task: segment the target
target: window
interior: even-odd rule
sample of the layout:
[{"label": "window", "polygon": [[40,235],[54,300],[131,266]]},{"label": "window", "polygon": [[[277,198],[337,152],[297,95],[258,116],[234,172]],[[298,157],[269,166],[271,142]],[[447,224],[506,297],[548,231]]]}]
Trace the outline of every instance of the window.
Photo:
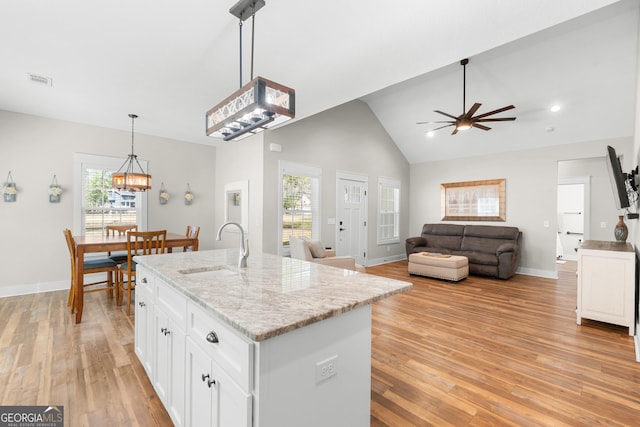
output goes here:
[{"label": "window", "polygon": [[280,162],[280,188],[279,193],[280,205],[279,223],[280,237],[280,251],[284,254],[288,253],[290,236],[304,236],[316,240],[320,237],[320,191],[321,169],[313,167],[285,162]]},{"label": "window", "polygon": [[[146,230],[146,193],[123,191],[111,188],[111,174],[122,166],[123,159],[111,157],[80,154],[76,154],[74,160],[75,177],[74,228],[75,233],[85,235],[102,235],[106,225],[120,225],[137,224],[140,230]],[[147,165],[141,162],[144,169]]]},{"label": "window", "polygon": [[378,217],[377,244],[399,243],[400,194],[400,180],[385,178],[378,178]]}]

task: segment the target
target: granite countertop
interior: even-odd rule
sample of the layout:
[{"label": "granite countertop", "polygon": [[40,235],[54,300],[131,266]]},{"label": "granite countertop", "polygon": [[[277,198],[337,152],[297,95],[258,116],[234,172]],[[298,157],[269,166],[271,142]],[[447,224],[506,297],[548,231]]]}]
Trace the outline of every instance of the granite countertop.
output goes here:
[{"label": "granite countertop", "polygon": [[238,269],[238,249],[211,250],[136,257],[137,261],[213,315],[222,320],[253,341],[261,341],[334,316],[410,289],[411,283],[381,277],[269,254],[253,253],[248,257],[248,268]]}]

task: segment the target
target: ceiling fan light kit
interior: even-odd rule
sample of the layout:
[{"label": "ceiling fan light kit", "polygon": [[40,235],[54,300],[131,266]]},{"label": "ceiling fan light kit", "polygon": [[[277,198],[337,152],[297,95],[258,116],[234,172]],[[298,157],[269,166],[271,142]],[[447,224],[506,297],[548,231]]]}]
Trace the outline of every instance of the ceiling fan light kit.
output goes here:
[{"label": "ceiling fan light kit", "polygon": [[434,110],[434,112],[446,116],[452,120],[425,122],[419,122],[416,124],[445,124],[432,130],[433,131],[448,127],[455,126],[452,135],[456,134],[460,131],[469,129],[472,127],[487,131],[492,128],[480,123],[485,122],[514,121],[517,117],[495,118],[488,118],[491,116],[515,108],[512,104],[489,112],[474,116],[480,107],[481,103],[475,103],[467,112],[466,107],[466,66],[470,60],[464,59],[459,62],[463,67],[463,113],[457,117],[439,110]]},{"label": "ceiling fan light kit", "polygon": [[[266,4],[264,0],[241,0],[228,11],[239,19],[240,37],[240,88],[228,97],[207,111],[205,118],[206,122],[206,135],[221,138],[225,141],[238,140],[277,125],[295,117],[295,90],[288,87],[260,77],[253,78],[253,56],[255,13]],[[251,81],[243,86],[242,81],[242,22],[252,16],[251,67]]]}]

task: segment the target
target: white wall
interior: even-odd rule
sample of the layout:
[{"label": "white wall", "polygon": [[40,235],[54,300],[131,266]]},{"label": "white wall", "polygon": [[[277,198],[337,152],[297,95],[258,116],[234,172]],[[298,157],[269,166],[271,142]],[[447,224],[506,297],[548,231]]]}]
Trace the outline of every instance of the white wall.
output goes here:
[{"label": "white wall", "polygon": [[[416,236],[420,234],[423,224],[441,222],[440,209],[440,183],[506,178],[506,222],[473,222],[480,224],[517,226],[522,232],[522,256],[519,272],[547,277],[556,277],[556,244],[557,222],[556,196],[557,192],[558,160],[563,160],[604,156],[607,145],[613,145],[619,153],[630,157],[631,142],[629,138],[610,141],[599,141],[569,144],[541,149],[495,154],[485,156],[419,164],[411,166],[410,217],[410,235]],[[592,203],[614,204],[610,190],[602,194],[592,194]],[[607,219],[612,233],[617,219],[617,214]],[[549,222],[549,227],[544,226],[545,221]]]},{"label": "white wall", "polygon": [[[0,296],[59,288],[68,288],[70,271],[69,255],[61,230],[73,227],[73,158],[75,152],[120,157],[125,158],[131,149],[131,132],[114,130],[4,111],[0,110],[0,185],[10,169],[18,188],[17,202],[13,203],[0,202]],[[214,178],[215,148],[135,133],[135,151],[141,160],[149,160],[149,172],[153,177],[153,188],[149,191],[148,229],[166,228],[170,231],[184,233],[188,224],[201,225],[200,249],[213,248],[215,236],[212,221],[214,206]],[[59,204],[48,203],[47,190],[54,174],[65,191]],[[157,195],[162,181],[172,197],[167,205],[160,206]],[[188,181],[196,198],[191,206],[185,206],[182,198]],[[142,115],[136,122],[136,129],[144,119]],[[124,113],[123,122],[129,120]]]},{"label": "white wall", "polygon": [[[225,185],[241,181],[248,181],[248,198],[244,194],[240,203],[248,203],[247,237],[251,252],[262,251],[263,245],[263,209],[278,209],[271,201],[265,208],[263,204],[263,147],[264,133],[260,133],[237,142],[222,143],[217,147],[216,156],[216,193],[215,198],[216,202],[215,217],[211,218],[215,233],[225,220],[224,207]],[[223,232],[222,241],[217,243],[217,247],[234,248],[239,246],[239,238]],[[224,230],[233,230],[231,227]]]},{"label": "white wall", "polygon": [[[352,101],[295,123],[271,131],[265,135],[264,170],[264,251],[277,254],[278,240],[277,220],[278,162],[284,160],[322,168],[322,219],[321,240],[328,246],[336,247],[336,226],[328,224],[328,219],[336,217],[336,175],[338,171],[367,175],[369,189],[367,265],[391,259],[400,259],[404,257],[404,241],[407,237],[409,204],[409,164],[367,105],[360,101]],[[399,179],[401,183],[401,194],[400,243],[389,245],[376,245],[377,209],[377,180],[379,176]],[[272,143],[281,144],[282,152],[271,152],[268,147]]]},{"label": "white wall", "polygon": [[[616,208],[611,184],[606,164],[605,150],[601,157],[571,160],[562,161],[558,162],[558,178],[590,177],[591,194],[594,196],[590,202],[589,240],[614,240],[613,230],[618,220],[618,216],[624,213],[624,210],[620,211]],[[631,152],[631,140],[613,145],[619,155],[621,151]],[[625,173],[631,169],[630,162],[628,167],[622,167]],[[629,226],[630,220],[624,220]],[[605,223],[605,228],[601,227]]]}]

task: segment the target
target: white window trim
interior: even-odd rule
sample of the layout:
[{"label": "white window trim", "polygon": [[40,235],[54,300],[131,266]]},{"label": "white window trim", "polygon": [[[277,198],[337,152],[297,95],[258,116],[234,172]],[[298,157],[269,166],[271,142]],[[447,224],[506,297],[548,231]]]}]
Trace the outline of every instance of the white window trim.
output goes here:
[{"label": "white window trim", "polygon": [[[82,184],[82,171],[86,168],[95,168],[107,170],[118,170],[122,165],[126,159],[118,157],[95,155],[80,153],[74,153],[74,188],[73,192],[74,196],[73,233],[77,235],[82,233],[83,229]],[[136,205],[141,207],[138,211],[137,222],[141,231],[147,230],[147,192],[136,192]],[[144,170],[148,170],[147,162],[143,160],[138,160]]]},{"label": "white window trim", "polygon": [[318,185],[314,185],[312,206],[314,206],[312,218],[312,240],[319,240],[321,235],[321,215],[322,211],[321,206],[321,193],[322,171],[320,167],[285,161],[280,160],[279,163],[278,186],[278,207],[277,230],[278,254],[281,256],[289,256],[290,252],[289,247],[285,247],[282,243],[282,232],[283,226],[282,219],[284,212],[282,200],[283,196],[282,185],[283,176],[288,175],[305,176],[315,179]]},{"label": "white window trim", "polygon": [[[377,243],[379,245],[392,244],[401,242],[399,236],[400,232],[399,230],[400,226],[399,222],[400,214],[401,186],[401,180],[393,178],[379,177],[378,180],[378,192],[377,215],[377,225],[376,229]],[[382,190],[384,187],[391,188],[398,191],[397,210],[396,214],[397,234],[390,238],[381,238],[381,232]]]}]

